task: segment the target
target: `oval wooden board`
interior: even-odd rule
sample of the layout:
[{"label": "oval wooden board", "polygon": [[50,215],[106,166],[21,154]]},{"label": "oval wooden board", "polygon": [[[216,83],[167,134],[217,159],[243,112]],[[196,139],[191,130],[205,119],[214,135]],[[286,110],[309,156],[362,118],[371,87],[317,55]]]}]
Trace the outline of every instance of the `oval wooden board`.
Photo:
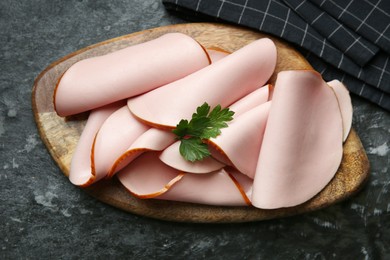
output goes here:
[{"label": "oval wooden board", "polygon": [[[311,67],[303,57],[289,45],[278,39],[267,35],[238,27],[219,24],[201,23],[194,24],[181,24],[162,27],[139,32],[102,42],[72,53],[48,66],[35,80],[32,96],[32,103],[35,119],[42,139],[50,153],[64,174],[68,177],[72,155],[84,126],[87,114],[66,118],[58,117],[53,108],[52,99],[55,84],[61,74],[75,62],[90,57],[100,55],[152,39],[169,32],[180,32],[190,35],[206,47],[219,47],[232,52],[258,38],[269,37],[276,43],[278,52],[277,68],[270,82],[274,82],[277,74],[280,70],[297,69],[311,69]],[[124,189],[116,178],[106,181],[101,181],[84,190],[103,202],[132,213],[164,220],[186,222],[218,223],[255,221],[289,216],[319,209],[348,198],[357,192],[363,185],[368,178],[369,166],[368,160],[359,138],[353,129],[344,145],[344,151],[342,163],[337,173],[333,179],[317,196],[305,203],[295,207],[272,210],[264,210],[251,207],[233,207],[211,206],[151,199],[147,200],[138,199],[132,196]]]}]

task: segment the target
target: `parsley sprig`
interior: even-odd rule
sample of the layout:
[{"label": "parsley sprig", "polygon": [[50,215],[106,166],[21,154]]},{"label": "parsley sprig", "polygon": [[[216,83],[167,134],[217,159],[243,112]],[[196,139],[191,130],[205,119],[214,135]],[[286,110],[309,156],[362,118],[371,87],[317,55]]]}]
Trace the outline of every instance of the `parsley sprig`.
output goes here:
[{"label": "parsley sprig", "polygon": [[222,109],[219,104],[210,111],[210,107],[206,102],[197,108],[190,121],[183,119],[178,123],[176,127],[172,132],[177,135],[177,139],[181,141],[179,149],[181,155],[187,160],[193,162],[204,158],[211,155],[207,145],[204,140],[217,137],[221,133],[220,129],[228,127],[227,122],[233,119],[234,112],[227,108]]}]

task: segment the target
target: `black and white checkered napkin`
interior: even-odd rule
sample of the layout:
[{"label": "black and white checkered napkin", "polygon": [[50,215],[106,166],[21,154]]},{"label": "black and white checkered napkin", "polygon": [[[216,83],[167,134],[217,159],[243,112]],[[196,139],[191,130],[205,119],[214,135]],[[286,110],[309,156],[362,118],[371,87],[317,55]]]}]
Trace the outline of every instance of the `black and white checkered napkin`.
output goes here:
[{"label": "black and white checkered napkin", "polygon": [[195,21],[217,21],[234,23],[274,35],[294,44],[305,56],[315,69],[321,73],[326,80],[338,79],[345,83],[352,93],[363,97],[390,111],[390,6],[390,0],[350,0],[346,1],[326,0],[163,0],[165,7]]}]

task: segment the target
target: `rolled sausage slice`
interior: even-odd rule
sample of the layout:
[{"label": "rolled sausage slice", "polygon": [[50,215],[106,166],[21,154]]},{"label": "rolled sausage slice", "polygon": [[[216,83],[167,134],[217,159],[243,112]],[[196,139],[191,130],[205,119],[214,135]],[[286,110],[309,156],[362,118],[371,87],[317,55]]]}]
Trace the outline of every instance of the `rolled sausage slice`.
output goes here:
[{"label": "rolled sausage slice", "polygon": [[184,176],[184,173],[168,166],[159,160],[157,152],[147,152],[142,154],[123,169],[116,174],[119,180],[128,191],[136,197],[145,199],[150,198],[154,198],[164,193]]},{"label": "rolled sausage slice", "polygon": [[312,198],[326,186],[336,173],[342,158],[343,146],[343,133],[342,120],[337,99],[333,90],[324,82],[319,73],[312,71],[283,71],[278,74],[270,110],[254,179],[252,198],[252,202],[255,207],[267,209],[290,207],[303,203]]},{"label": "rolled sausage slice", "polygon": [[171,131],[166,131],[154,128],[151,128],[136,139],[127,150],[116,159],[109,172],[108,177],[112,177],[115,173],[119,171],[133,161],[137,157],[145,152],[152,151],[161,151],[165,149],[169,146],[176,141],[175,136]]},{"label": "rolled sausage slice", "polygon": [[234,111],[234,118],[236,118],[242,114],[252,109],[253,108],[265,103],[270,100],[270,94],[272,91],[273,86],[270,84],[267,85],[262,87],[250,93],[237,101],[230,106],[230,110]]},{"label": "rolled sausage slice", "polygon": [[156,127],[172,129],[178,124],[181,119],[190,119],[192,114],[196,109],[206,101],[212,108],[219,104],[223,107],[226,107],[253,91],[264,85],[273,73],[276,63],[276,48],[273,42],[269,38],[264,38],[255,41],[243,47],[235,52],[216,62],[181,79],[129,100],[128,105],[132,113],[141,120],[148,124]]},{"label": "rolled sausage slice", "polygon": [[244,176],[239,180],[245,184],[241,185],[236,178],[224,168],[217,171],[205,174],[195,174],[185,173],[182,178],[173,185],[165,192],[155,199],[161,199],[196,203],[209,205],[228,206],[246,206],[250,205],[250,201],[246,194],[247,183],[252,182],[246,177]]},{"label": "rolled sausage slice", "polygon": [[96,181],[106,177],[109,173],[113,165],[119,156],[124,153],[137,138],[148,130],[150,128],[135,119],[129,111],[127,106],[123,106],[112,114],[111,116],[107,118],[97,133],[93,144],[92,155],[92,166],[96,177]]},{"label": "rolled sausage slice", "polygon": [[343,119],[343,140],[344,142],[347,138],[349,134],[352,125],[353,113],[353,109],[350,95],[348,90],[343,83],[342,83],[338,80],[333,80],[327,83],[335,92],[340,107],[342,119]]},{"label": "rolled sausage slice", "polygon": [[121,107],[126,104],[125,101],[118,101],[120,102],[113,103],[91,111],[86,124],[84,128],[72,157],[69,176],[69,180],[75,185],[83,187],[87,186],[93,183],[96,179],[93,171],[92,170],[91,156],[92,154],[92,147],[96,134],[106,119]]},{"label": "rolled sausage slice", "polygon": [[141,155],[117,174],[118,179],[128,191],[136,197],[145,199],[152,198],[179,201],[212,205],[239,206],[246,206],[250,203],[245,194],[245,190],[248,185],[244,183],[243,189],[240,183],[230,174],[226,170],[222,169],[218,171],[206,174],[194,174],[181,172],[164,164],[158,157],[158,153],[154,152],[148,152]]},{"label": "rolled sausage slice", "polygon": [[59,81],[55,90],[54,97],[54,107],[59,116],[66,116],[86,111],[123,99],[138,95],[181,78],[202,68],[210,64],[209,58],[203,47],[191,37],[181,33],[168,33],[156,39],[146,42],[128,47],[105,55],[82,60],[72,65],[63,75]]},{"label": "rolled sausage slice", "polygon": [[[260,150],[262,145],[263,137],[267,122],[267,120],[272,101],[269,101],[250,110],[239,116],[229,123],[229,127],[221,129],[221,134],[215,138],[212,138],[206,141],[209,145],[212,155],[224,162],[231,162],[227,164],[234,166],[242,173],[253,179],[255,175],[256,167]],[[226,159],[222,158],[220,156],[226,157]],[[222,155],[218,155],[219,152]]]},{"label": "rolled sausage slice", "polygon": [[202,174],[207,173],[218,170],[226,166],[222,163],[209,156],[199,161],[192,162],[185,160],[182,156],[179,151],[180,141],[177,141],[162,151],[159,157],[161,161],[175,169],[186,172],[197,174]]}]

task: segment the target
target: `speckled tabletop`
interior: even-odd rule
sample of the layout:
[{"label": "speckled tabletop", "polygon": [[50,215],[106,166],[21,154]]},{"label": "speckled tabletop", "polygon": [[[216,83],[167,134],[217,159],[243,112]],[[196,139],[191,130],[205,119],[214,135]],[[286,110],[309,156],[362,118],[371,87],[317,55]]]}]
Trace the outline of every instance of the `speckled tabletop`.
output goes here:
[{"label": "speckled tabletop", "polygon": [[192,224],[167,222],[143,217],[124,212],[95,200],[78,188],[71,185],[56,166],[39,137],[31,109],[31,92],[34,80],[50,63],[76,50],[107,39],[158,26],[187,22],[168,14],[159,0],[126,0],[105,1],[72,0],[68,1],[52,0],[17,1],[1,0],[0,5],[0,166],[0,259],[155,259],[320,259],[390,259],[390,113],[353,95],[354,114],[353,125],[359,135],[366,150],[371,164],[371,176],[365,188],[353,198],[322,210],[289,218],[241,224]]}]

